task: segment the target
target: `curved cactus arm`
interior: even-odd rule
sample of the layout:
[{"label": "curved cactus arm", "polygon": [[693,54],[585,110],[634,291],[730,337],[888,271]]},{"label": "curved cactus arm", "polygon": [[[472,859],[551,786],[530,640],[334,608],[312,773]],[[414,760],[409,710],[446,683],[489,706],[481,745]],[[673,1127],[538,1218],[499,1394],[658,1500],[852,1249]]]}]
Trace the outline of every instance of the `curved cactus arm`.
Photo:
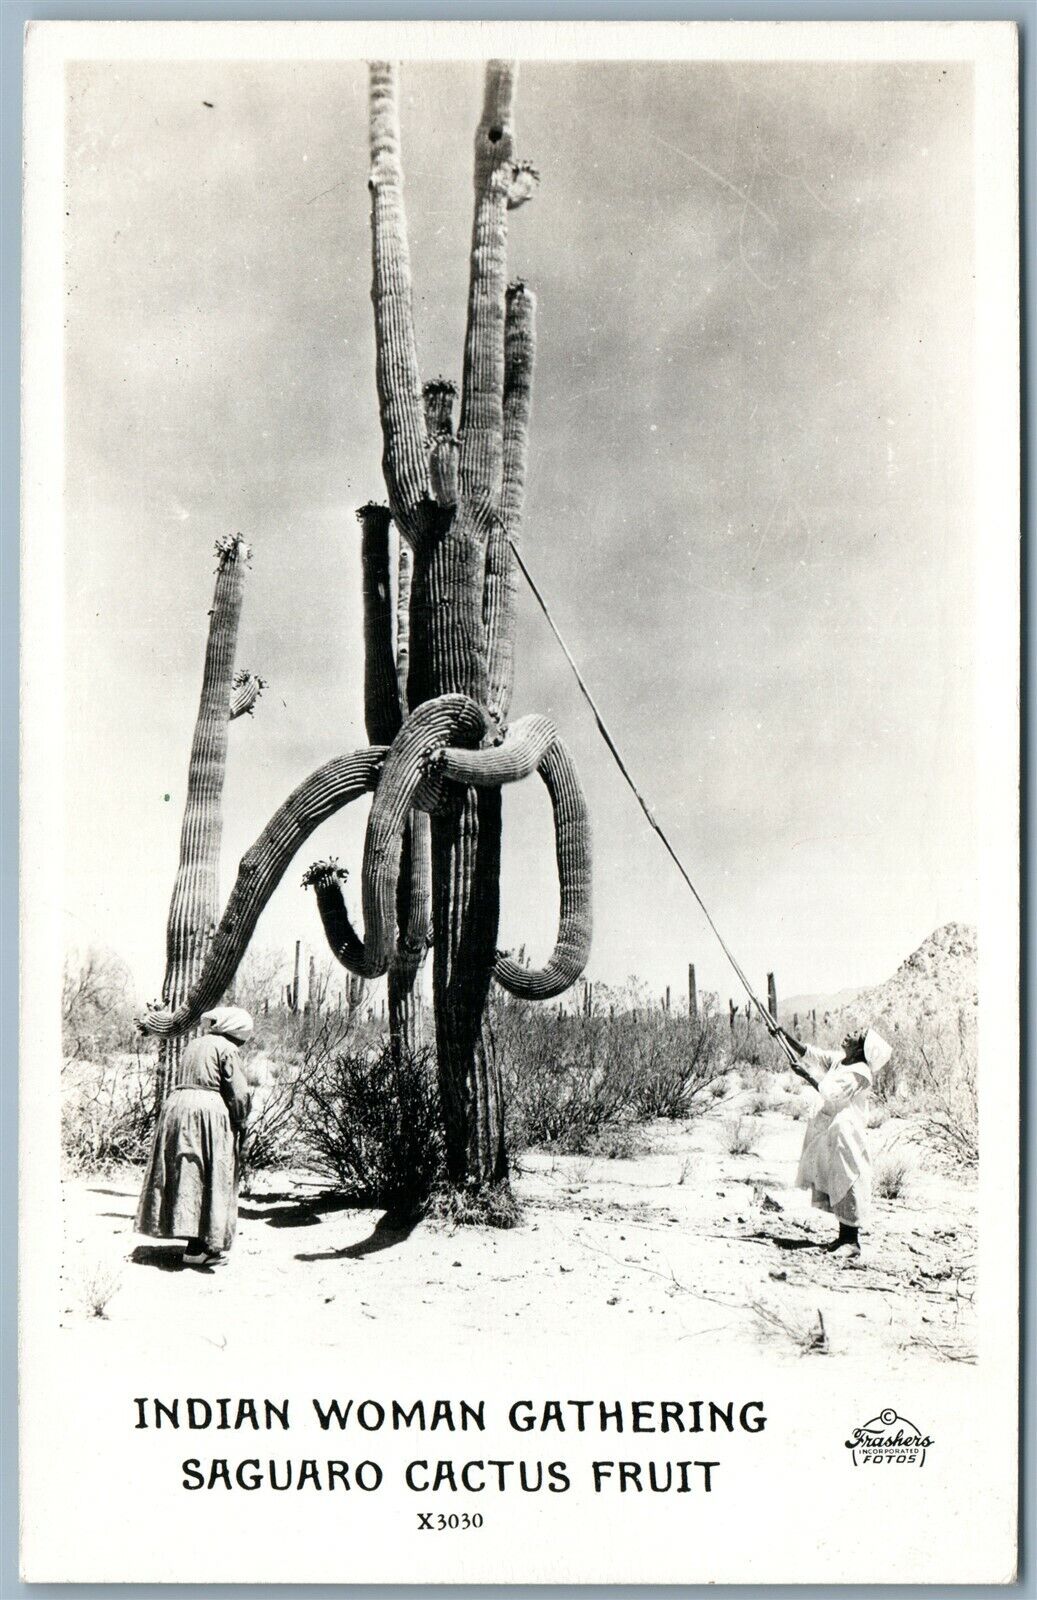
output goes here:
[{"label": "curved cactus arm", "polygon": [[268,687],[267,681],[257,674],[243,669],[236,673],[232,687],[229,705],[229,720],[233,721],[242,715],[253,715],[255,706],[264,689]]},{"label": "curved cactus arm", "polygon": [[501,743],[486,749],[468,750],[446,748],[435,753],[430,760],[430,770],[453,781],[478,787],[491,787],[523,780],[536,770],[558,738],[557,729],[549,718],[534,714],[519,719],[506,729]]},{"label": "curved cactus arm", "polygon": [[503,479],[500,515],[495,520],[488,539],[483,606],[487,637],[489,709],[501,720],[507,719],[513,690],[515,617],[518,576],[512,545],[520,538],[528,458],[528,439],[535,354],[535,323],[536,297],[523,282],[516,282],[508,287],[506,303],[503,408]]},{"label": "curved cactus arm", "polygon": [[391,514],[387,506],[368,503],[356,512],[362,529],[361,546],[364,648],[364,702],[366,734],[373,745],[391,744],[400,728],[402,720],[396,662],[393,650],[392,630],[393,614],[390,577],[390,534]]},{"label": "curved cactus arm", "polygon": [[423,960],[429,944],[431,932],[431,865],[429,816],[424,811],[411,810],[403,843],[403,856],[397,901],[399,940],[397,952],[398,964],[413,977]]},{"label": "curved cactus arm", "polygon": [[375,788],[387,753],[383,748],[369,748],[331,760],[306,779],[282,805],[241,860],[236,881],[199,978],[186,997],[174,1010],[151,1010],[138,1020],[141,1031],[163,1037],[177,1036],[195,1025],[205,1011],[218,1002],[234,977],[261,914],[298,849],[320,824],[346,805]]},{"label": "curved cactus arm", "polygon": [[373,259],[373,299],[376,339],[376,375],[383,440],[383,465],[392,513],[407,536],[413,538],[428,488],[427,448],[413,315],[411,270],[404,208],[396,66],[391,62],[373,61],[369,69],[370,188]]},{"label": "curved cactus arm", "polygon": [[400,874],[402,838],[411,808],[439,804],[442,788],[429,774],[430,755],[447,744],[477,744],[486,731],[485,713],[465,695],[445,695],[424,703],[408,717],[387,756],[368,821],[363,860],[362,898],[365,933],[361,956],[354,970],[362,977],[380,977],[388,968],[396,943],[396,898]]},{"label": "curved cactus arm", "polygon": [[314,862],[301,879],[304,887],[314,887],[318,907],[329,948],[337,961],[353,974],[358,975],[359,965],[363,958],[363,943],[353,927],[349,917],[341,887],[349,874],[333,859]]},{"label": "curved cactus arm", "polygon": [[493,975],[502,987],[517,997],[538,1000],[550,999],[564,992],[583,972],[590,953],[592,926],[591,832],[587,805],[571,755],[562,741],[557,738],[537,768],[550,794],[554,818],[560,897],[559,927],[554,952],[544,968],[527,970],[507,955],[497,955]]},{"label": "curved cactus arm", "polygon": [[504,322],[507,263],[507,203],[514,175],[512,109],[516,75],[514,62],[490,61],[486,68],[483,111],[475,136],[474,209],[460,423],[459,483],[462,496],[498,505],[501,491],[503,455]]}]

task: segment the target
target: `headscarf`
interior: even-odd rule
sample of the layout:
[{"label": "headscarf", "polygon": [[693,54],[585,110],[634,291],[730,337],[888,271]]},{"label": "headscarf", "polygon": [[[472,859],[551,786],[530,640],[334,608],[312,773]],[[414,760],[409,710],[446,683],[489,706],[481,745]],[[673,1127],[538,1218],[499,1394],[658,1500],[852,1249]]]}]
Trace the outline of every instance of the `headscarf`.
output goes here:
[{"label": "headscarf", "polygon": [[252,1016],[242,1008],[234,1006],[218,1007],[202,1014],[201,1022],[209,1024],[209,1032],[220,1034],[241,1045],[252,1036],[254,1026]]},{"label": "headscarf", "polygon": [[892,1048],[883,1036],[873,1027],[869,1027],[864,1037],[863,1045],[865,1060],[874,1075],[886,1066],[892,1056]]}]

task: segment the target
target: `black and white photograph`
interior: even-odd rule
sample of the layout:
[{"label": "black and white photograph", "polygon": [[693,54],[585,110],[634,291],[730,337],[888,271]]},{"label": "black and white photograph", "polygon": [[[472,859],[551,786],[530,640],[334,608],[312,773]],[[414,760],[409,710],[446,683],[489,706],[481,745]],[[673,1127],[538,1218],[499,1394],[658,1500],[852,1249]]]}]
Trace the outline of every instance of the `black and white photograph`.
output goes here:
[{"label": "black and white photograph", "polygon": [[1009,24],[142,24],[34,23],[27,42],[22,877],[22,1567],[29,1581],[1010,1582],[1015,1566],[1018,1159],[1018,351],[1015,31]]}]

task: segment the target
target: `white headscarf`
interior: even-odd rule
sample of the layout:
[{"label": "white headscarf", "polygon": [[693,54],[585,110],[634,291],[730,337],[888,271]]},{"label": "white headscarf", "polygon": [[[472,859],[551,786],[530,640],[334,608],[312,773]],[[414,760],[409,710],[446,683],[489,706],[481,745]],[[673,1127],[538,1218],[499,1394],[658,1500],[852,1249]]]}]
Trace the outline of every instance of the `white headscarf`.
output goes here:
[{"label": "white headscarf", "polygon": [[883,1036],[873,1027],[869,1027],[864,1037],[863,1045],[865,1060],[874,1075],[887,1065],[892,1055],[892,1048]]},{"label": "white headscarf", "polygon": [[240,1007],[218,1007],[206,1012],[202,1016],[201,1021],[208,1024],[209,1032],[218,1033],[230,1039],[236,1043],[241,1044],[251,1037],[254,1027],[253,1020],[249,1013]]}]

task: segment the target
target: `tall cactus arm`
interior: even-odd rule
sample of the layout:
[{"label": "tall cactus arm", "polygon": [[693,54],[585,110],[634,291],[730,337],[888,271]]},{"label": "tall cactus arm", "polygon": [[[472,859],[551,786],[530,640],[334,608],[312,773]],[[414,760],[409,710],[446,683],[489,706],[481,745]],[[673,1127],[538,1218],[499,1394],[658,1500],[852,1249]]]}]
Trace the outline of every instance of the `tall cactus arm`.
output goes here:
[{"label": "tall cactus arm", "polygon": [[523,780],[538,768],[558,738],[557,730],[551,720],[541,715],[533,714],[519,719],[508,727],[500,744],[483,749],[472,750],[445,748],[434,753],[430,760],[430,770],[453,781],[478,787],[491,787]]},{"label": "tall cactus arm", "polygon": [[515,613],[518,578],[512,543],[517,543],[521,530],[528,457],[528,439],[535,354],[535,324],[536,296],[523,282],[516,282],[508,287],[506,303],[503,408],[503,481],[500,516],[495,520],[488,540],[484,597],[484,617],[486,625],[490,711],[500,720],[507,720],[513,690]]},{"label": "tall cactus arm", "polygon": [[222,828],[222,808],[234,663],[250,548],[238,534],[216,540],[217,573],[209,622],[201,692],[189,760],[186,798],[181,828],[178,869],[168,913],[166,935],[166,968],[162,996],[174,1006],[181,1000],[199,971],[202,950],[218,911],[218,875]]},{"label": "tall cactus arm", "polygon": [[372,744],[391,744],[402,723],[396,663],[392,638],[393,610],[390,579],[390,531],[391,515],[387,507],[368,502],[357,511],[362,530],[361,547],[364,643],[364,704],[367,735]]},{"label": "tall cactus arm", "polygon": [[537,768],[550,794],[553,809],[560,896],[559,926],[554,952],[544,968],[528,970],[506,955],[497,955],[493,975],[501,986],[517,997],[536,1000],[550,999],[564,992],[583,972],[590,953],[592,926],[591,830],[586,802],[572,758],[562,740],[557,739]]},{"label": "tall cactus arm", "polygon": [[512,111],[516,69],[512,62],[490,61],[486,68],[483,113],[475,135],[475,196],[460,424],[459,484],[462,495],[499,506],[502,476],[505,291],[507,270],[507,212],[509,191],[514,177]]},{"label": "tall cactus arm", "polygon": [[372,62],[369,71],[370,178],[373,262],[373,299],[376,341],[376,375],[383,440],[383,465],[390,503],[399,527],[411,538],[416,537],[420,506],[427,495],[428,481],[425,429],[413,315],[411,272],[404,205],[396,66],[388,62]]},{"label": "tall cactus arm", "polygon": [[333,759],[311,775],[287,799],[240,861],[237,879],[199,977],[184,1000],[172,1010],[151,1010],[138,1020],[143,1032],[169,1038],[184,1032],[196,1024],[205,1010],[217,1003],[233,979],[260,916],[298,849],[319,825],[349,803],[375,788],[387,751],[373,747]]},{"label": "tall cactus arm", "polygon": [[267,681],[258,675],[243,669],[235,674],[231,691],[229,706],[229,720],[233,721],[242,715],[253,715],[255,706],[263,691],[268,686]]}]

